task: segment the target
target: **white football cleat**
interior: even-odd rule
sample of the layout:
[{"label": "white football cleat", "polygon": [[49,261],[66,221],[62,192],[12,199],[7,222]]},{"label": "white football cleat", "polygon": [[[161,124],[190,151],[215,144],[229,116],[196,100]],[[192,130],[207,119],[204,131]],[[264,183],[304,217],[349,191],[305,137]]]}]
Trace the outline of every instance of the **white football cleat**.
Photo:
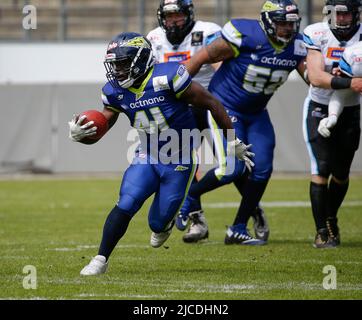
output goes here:
[{"label": "white football cleat", "polygon": [[150,241],[150,245],[155,248],[161,247],[163,243],[164,244],[169,237],[171,233],[172,229],[169,230],[164,232],[158,233],[152,232]]},{"label": "white football cleat", "polygon": [[97,275],[102,274],[106,272],[108,266],[108,262],[106,262],[106,258],[105,257],[101,255],[98,255],[93,258],[92,259],[89,264],[84,267],[81,271],[80,274],[86,276]]},{"label": "white football cleat", "polygon": [[189,214],[189,219],[191,220],[191,224],[188,231],[183,237],[183,241],[187,243],[197,242],[204,239],[208,238],[209,235],[207,222],[202,210],[194,212],[193,212]]},{"label": "white football cleat", "polygon": [[164,244],[171,234],[175,221],[173,220],[168,224],[168,228],[164,231],[159,233],[152,232],[150,241],[150,245],[155,248],[161,247],[163,243]]}]

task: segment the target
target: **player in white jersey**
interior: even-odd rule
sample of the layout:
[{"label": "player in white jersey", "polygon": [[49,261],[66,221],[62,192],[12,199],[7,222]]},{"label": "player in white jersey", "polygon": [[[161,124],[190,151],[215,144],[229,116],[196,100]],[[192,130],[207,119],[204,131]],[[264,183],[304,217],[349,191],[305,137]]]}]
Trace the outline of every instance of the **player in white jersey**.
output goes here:
[{"label": "player in white jersey", "polygon": [[[193,5],[191,0],[161,0],[158,12],[158,19],[160,26],[150,32],[147,36],[152,45],[156,61],[156,63],[160,63],[172,61],[185,62],[191,58],[198,50],[214,41],[217,38],[221,36],[221,27],[213,22],[194,21]],[[215,66],[208,65],[204,65],[199,72],[193,79],[207,89],[215,70]]]},{"label": "player in white jersey", "polygon": [[[156,62],[159,63],[174,61],[183,63],[187,61],[199,50],[221,36],[221,27],[215,23],[200,21],[195,21],[194,17],[193,4],[191,0],[161,0],[157,13],[159,25],[156,29],[150,31],[147,37],[151,42]],[[188,217],[192,221],[188,231],[183,237],[184,242],[196,242],[208,237],[208,228],[206,220],[202,210],[198,210],[189,214],[185,221],[181,215],[176,220],[176,227],[181,230],[185,230],[188,223]],[[215,70],[219,67],[219,63],[212,65],[204,65],[200,71],[193,79],[207,89]],[[201,131],[208,127],[206,111],[192,108],[197,124],[198,129]]]},{"label": "player in white jersey", "polygon": [[[339,117],[343,111],[345,106],[356,105],[360,104],[360,94],[350,89],[334,90],[329,102],[328,111],[328,117],[322,119],[319,124],[318,131],[323,137],[328,138],[330,137],[334,127],[337,123]],[[362,77],[362,43],[361,41],[347,48],[346,48],[340,61],[339,62],[339,70],[344,77]]]},{"label": "player in white jersey", "polygon": [[[324,11],[327,21],[310,25],[304,31],[304,40],[308,50],[307,60],[308,76],[311,85],[304,106],[304,134],[311,161],[311,173],[310,196],[313,215],[317,231],[313,247],[319,248],[334,247],[340,244],[340,237],[337,222],[337,211],[342,203],[348,189],[349,173],[355,152],[359,147],[360,127],[360,103],[357,97],[362,91],[362,78],[340,77],[332,74],[334,69],[338,66],[344,51],[350,52],[348,48],[362,40],[362,28],[360,24],[360,11],[362,7],[360,0],[326,0]],[[323,132],[322,127],[328,120],[321,120],[328,117],[328,107],[334,90],[340,91],[343,95],[344,88],[354,91],[358,95],[351,95],[344,102],[344,109],[329,138],[322,136],[318,131],[319,124],[323,121],[319,131]]]}]

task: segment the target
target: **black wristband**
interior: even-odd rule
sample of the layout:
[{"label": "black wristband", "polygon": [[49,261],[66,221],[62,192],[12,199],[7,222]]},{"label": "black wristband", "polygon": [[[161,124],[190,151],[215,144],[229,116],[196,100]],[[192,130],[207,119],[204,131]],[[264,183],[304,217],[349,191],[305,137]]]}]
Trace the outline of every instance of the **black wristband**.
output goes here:
[{"label": "black wristband", "polygon": [[333,77],[331,81],[331,88],[334,89],[338,90],[339,89],[346,89],[351,87],[351,83],[352,79],[351,78]]}]

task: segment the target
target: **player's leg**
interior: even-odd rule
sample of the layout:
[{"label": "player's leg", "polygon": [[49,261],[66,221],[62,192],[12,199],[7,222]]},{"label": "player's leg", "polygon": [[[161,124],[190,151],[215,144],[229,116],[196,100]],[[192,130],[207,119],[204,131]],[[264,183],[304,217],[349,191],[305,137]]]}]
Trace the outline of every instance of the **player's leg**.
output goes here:
[{"label": "player's leg", "polygon": [[[202,213],[201,203],[200,199],[201,195],[218,188],[235,180],[237,176],[242,174],[245,167],[244,163],[238,160],[233,156],[227,156],[226,151],[226,140],[223,136],[222,131],[220,131],[210,113],[208,113],[208,121],[213,141],[213,145],[218,163],[218,167],[208,171],[197,184],[192,184],[188,195],[183,206],[180,211],[180,215],[194,217],[188,233],[192,233],[193,234],[191,238],[196,239],[196,230],[192,230],[192,228],[197,228],[198,224],[200,224],[200,239],[206,235],[207,229],[205,229],[205,219]],[[242,140],[243,140],[243,136],[237,135]],[[186,233],[184,240],[188,238]]]},{"label": "player's leg", "polygon": [[159,178],[153,169],[152,165],[148,164],[132,164],[125,172],[120,189],[120,196],[118,201],[114,208],[111,210],[104,224],[102,238],[98,253],[98,254],[87,266],[82,269],[81,274],[84,275],[94,275],[106,272],[108,262],[108,258],[120,239],[122,238],[126,231],[130,221],[134,215],[140,208],[146,199],[152,195],[157,190]]},{"label": "player's leg", "polygon": [[[246,140],[248,144],[252,144],[252,150],[255,154],[253,161],[255,165],[252,172],[246,180],[244,186],[242,199],[236,216],[234,221],[233,226],[239,226],[240,230],[245,230],[249,219],[255,210],[263,195],[272,172],[273,153],[275,145],[275,137],[274,130],[267,112],[266,110],[257,115],[242,116],[247,118],[248,124],[246,128]],[[265,244],[265,240],[255,241],[256,239],[242,244],[249,244],[258,245]],[[228,233],[225,239],[225,243],[231,242],[230,241]],[[238,131],[238,125],[235,126],[237,133]],[[268,235],[265,235],[264,239],[268,237]]]},{"label": "player's leg", "polygon": [[209,114],[208,116],[211,130],[213,137],[213,142],[215,146],[218,163],[218,167],[208,171],[198,183],[191,186],[188,199],[192,199],[190,201],[186,201],[181,211],[183,212],[189,212],[193,205],[202,195],[219,187],[232,182],[238,174],[242,174],[244,170],[244,163],[238,160],[233,156],[227,156],[226,151],[226,140],[223,136],[221,131],[218,128],[215,122]]},{"label": "player's leg", "polygon": [[[193,205],[196,209],[191,212],[187,213],[180,211],[176,218],[176,227],[181,231],[185,230],[189,224],[190,218],[189,213],[193,217],[199,217],[203,222],[202,228],[208,228],[204,214],[201,208],[200,198],[196,200],[198,201]],[[201,134],[203,130],[208,128],[207,117],[207,111],[203,109],[192,107],[191,109],[196,121],[197,128]],[[191,185],[198,183],[201,179],[201,173],[199,167],[198,167]],[[204,235],[199,235],[202,236]]]},{"label": "player's leg", "polygon": [[343,113],[341,115],[337,124],[332,133],[331,137],[336,148],[333,149],[332,158],[332,177],[329,183],[328,190],[328,208],[327,227],[329,234],[329,241],[334,246],[340,245],[340,235],[337,214],[348,190],[349,184],[349,176],[350,170],[355,153],[358,149],[359,145],[361,129],[360,128],[360,106],[345,108]]},{"label": "player's leg", "polygon": [[317,248],[326,248],[330,247],[328,240],[328,232],[326,223],[327,217],[328,189],[328,179],[331,173],[330,162],[330,138],[329,140],[321,136],[318,132],[318,126],[320,121],[328,112],[328,106],[321,105],[314,102],[307,98],[304,103],[303,128],[304,137],[311,162],[310,198],[313,216],[317,233],[316,234],[313,246]]},{"label": "player's leg", "polygon": [[[259,203],[253,212],[252,215],[254,232],[257,239],[260,239],[266,241],[268,240],[270,232],[269,227],[268,221],[264,210]],[[250,173],[248,170],[244,170],[246,171],[240,176],[238,176],[234,182],[234,184],[243,198],[244,195],[245,187],[246,183],[248,180]]]},{"label": "player's leg", "polygon": [[[151,236],[151,246],[156,248],[161,246],[168,238],[171,233],[176,214],[178,213],[187,195],[197,168],[196,152],[193,152],[191,164],[179,165],[174,164],[164,165],[160,164],[156,165],[160,179],[160,185],[150,208],[148,218],[150,228],[153,232]],[[179,170],[180,166],[183,170]]]}]

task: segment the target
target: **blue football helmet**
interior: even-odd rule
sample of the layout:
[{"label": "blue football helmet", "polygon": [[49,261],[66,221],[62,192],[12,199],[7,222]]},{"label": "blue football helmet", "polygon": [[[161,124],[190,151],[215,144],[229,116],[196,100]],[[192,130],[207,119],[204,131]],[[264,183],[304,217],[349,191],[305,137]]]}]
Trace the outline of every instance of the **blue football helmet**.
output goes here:
[{"label": "blue football helmet", "polygon": [[[360,24],[360,13],[362,9],[362,0],[327,0],[323,9],[323,14],[325,14],[330,28],[337,38],[347,38],[352,35],[356,32]],[[336,16],[332,16],[340,12],[352,12],[352,20],[350,24],[344,25],[339,25],[336,21]]]},{"label": "blue football helmet", "polygon": [[[194,8],[192,0],[161,0],[157,13],[158,21],[160,26],[165,32],[167,38],[171,44],[175,45],[179,45],[190,32],[195,24],[194,17]],[[166,23],[166,15],[170,13],[183,13],[185,16],[185,21],[182,27],[175,25],[168,26]]]},{"label": "blue football helmet", "polygon": [[[261,24],[268,37],[273,41],[281,45],[286,45],[290,43],[295,37],[299,31],[301,18],[299,16],[299,10],[297,4],[292,0],[267,0],[263,5],[261,12],[260,18]],[[287,34],[282,37],[278,35],[277,28],[277,23],[293,22],[293,27]]]},{"label": "blue football helmet", "polygon": [[140,34],[131,32],[125,32],[118,35],[111,40],[108,46],[104,63],[106,70],[106,75],[109,82],[116,88],[118,87],[127,88],[133,85],[135,81],[147,73],[148,70],[153,66],[155,61],[153,55],[151,43],[145,37]]}]

